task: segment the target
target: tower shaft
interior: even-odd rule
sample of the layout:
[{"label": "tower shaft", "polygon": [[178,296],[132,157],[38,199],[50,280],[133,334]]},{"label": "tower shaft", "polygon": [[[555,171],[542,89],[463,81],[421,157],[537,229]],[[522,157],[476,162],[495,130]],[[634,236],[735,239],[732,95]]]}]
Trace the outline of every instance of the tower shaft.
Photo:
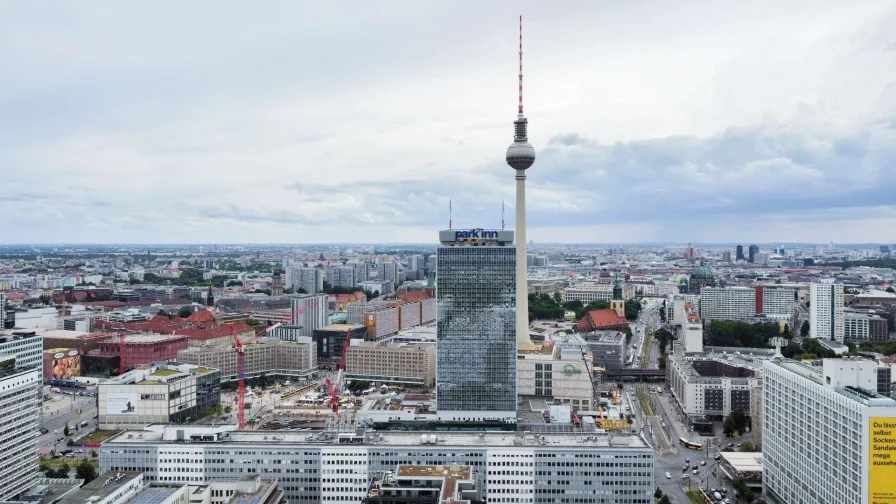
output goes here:
[{"label": "tower shaft", "polygon": [[526,176],[525,170],[516,170],[516,187],[515,232],[517,242],[516,249],[516,302],[517,306],[516,317],[516,337],[518,350],[530,350],[535,347],[530,338],[529,333],[528,291],[527,276],[527,248],[526,225],[526,192],[525,188]]}]

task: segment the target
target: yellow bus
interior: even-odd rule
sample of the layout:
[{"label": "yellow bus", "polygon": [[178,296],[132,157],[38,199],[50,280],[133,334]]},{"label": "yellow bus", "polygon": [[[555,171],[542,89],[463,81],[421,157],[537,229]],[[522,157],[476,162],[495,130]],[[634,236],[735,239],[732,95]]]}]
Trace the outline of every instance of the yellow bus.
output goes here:
[{"label": "yellow bus", "polygon": [[680,438],[679,441],[680,445],[686,448],[696,450],[703,450],[703,444],[699,443],[691,442],[684,438]]}]

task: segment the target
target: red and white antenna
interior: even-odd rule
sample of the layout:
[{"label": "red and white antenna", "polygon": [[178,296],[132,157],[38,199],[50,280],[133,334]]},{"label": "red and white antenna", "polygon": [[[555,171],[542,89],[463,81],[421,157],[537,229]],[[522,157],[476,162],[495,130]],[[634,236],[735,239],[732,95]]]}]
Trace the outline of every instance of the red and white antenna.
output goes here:
[{"label": "red and white antenna", "polygon": [[522,29],[522,17],[520,14],[519,39],[519,96],[518,113],[521,117],[523,114],[523,66]]}]

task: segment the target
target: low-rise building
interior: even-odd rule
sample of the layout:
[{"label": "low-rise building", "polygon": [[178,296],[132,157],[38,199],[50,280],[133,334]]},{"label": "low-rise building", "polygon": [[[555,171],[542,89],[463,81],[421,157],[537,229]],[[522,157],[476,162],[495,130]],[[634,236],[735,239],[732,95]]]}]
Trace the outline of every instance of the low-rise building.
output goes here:
[{"label": "low-rise building", "polygon": [[[298,337],[297,341],[288,341],[275,338],[262,338],[244,346],[245,360],[245,374],[248,379],[261,376],[282,377],[286,379],[310,378],[317,371],[317,355],[316,346],[311,337]],[[232,348],[209,345],[199,347],[195,346],[178,352],[177,360],[186,364],[219,369],[221,374],[221,381],[230,381],[238,379],[238,367],[237,352]]]},{"label": "low-rise building", "polygon": [[611,284],[589,282],[587,283],[582,283],[562,289],[561,297],[563,302],[579,301],[586,305],[592,302],[601,301],[610,301],[613,293],[613,285]]},{"label": "low-rise building", "polygon": [[720,452],[719,468],[724,476],[731,482],[738,478],[742,478],[747,486],[757,491],[761,491],[762,485],[763,463],[763,454],[760,452]]},{"label": "low-rise building", "polygon": [[198,418],[208,410],[220,403],[220,372],[216,369],[172,362],[142,366],[113,379],[101,381],[98,386],[98,424],[100,429],[122,429],[157,423],[183,422]]},{"label": "low-rise building", "polygon": [[483,504],[480,486],[476,480],[472,467],[468,465],[439,466],[431,465],[399,465],[395,471],[388,471],[380,478],[373,479],[366,496],[362,501],[363,504],[438,504],[442,503],[471,504]]},{"label": "low-rise building", "polygon": [[153,362],[175,360],[179,351],[187,348],[190,343],[189,336],[185,335],[157,334],[121,334],[99,342],[99,355],[116,355],[121,358],[121,370],[129,370]]},{"label": "low-rise building", "polygon": [[602,368],[608,371],[616,371],[621,370],[625,362],[626,356],[625,334],[619,331],[614,330],[612,331],[594,331],[580,335],[591,354],[593,362],[593,366]]},{"label": "low-rise building", "polygon": [[576,329],[579,332],[606,331],[622,331],[628,326],[628,322],[624,316],[620,316],[614,309],[603,309],[599,310],[588,311],[577,324]]},{"label": "low-rise building", "polygon": [[517,391],[520,396],[535,396],[569,405],[572,411],[592,411],[594,395],[592,369],[593,365],[592,358],[586,343],[580,339],[569,342],[549,341],[536,346],[534,350],[520,350],[517,362]]},{"label": "low-rise building", "polygon": [[425,387],[433,387],[435,382],[436,354],[435,345],[390,344],[385,345],[359,340],[352,340],[346,354],[345,374],[347,379],[352,379],[383,383],[392,383]]},{"label": "low-rise building", "polygon": [[366,328],[359,324],[334,324],[314,330],[312,336],[314,342],[316,346],[317,360],[319,366],[329,366],[338,365],[342,358],[343,350],[347,341],[354,339],[368,340],[368,332]]},{"label": "low-rise building", "polygon": [[870,342],[875,343],[881,343],[889,341],[889,331],[887,319],[878,315],[873,312],[852,310],[848,309],[844,311],[844,334],[845,342],[854,343]]}]

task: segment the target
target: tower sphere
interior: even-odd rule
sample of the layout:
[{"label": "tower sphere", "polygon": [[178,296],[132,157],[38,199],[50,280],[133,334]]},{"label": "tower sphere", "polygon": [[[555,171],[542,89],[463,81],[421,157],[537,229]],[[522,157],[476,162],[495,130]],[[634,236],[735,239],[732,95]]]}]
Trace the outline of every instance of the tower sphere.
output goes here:
[{"label": "tower sphere", "polygon": [[525,170],[532,166],[535,160],[535,149],[527,142],[514,141],[508,148],[506,154],[506,161],[509,166],[516,170]]}]

